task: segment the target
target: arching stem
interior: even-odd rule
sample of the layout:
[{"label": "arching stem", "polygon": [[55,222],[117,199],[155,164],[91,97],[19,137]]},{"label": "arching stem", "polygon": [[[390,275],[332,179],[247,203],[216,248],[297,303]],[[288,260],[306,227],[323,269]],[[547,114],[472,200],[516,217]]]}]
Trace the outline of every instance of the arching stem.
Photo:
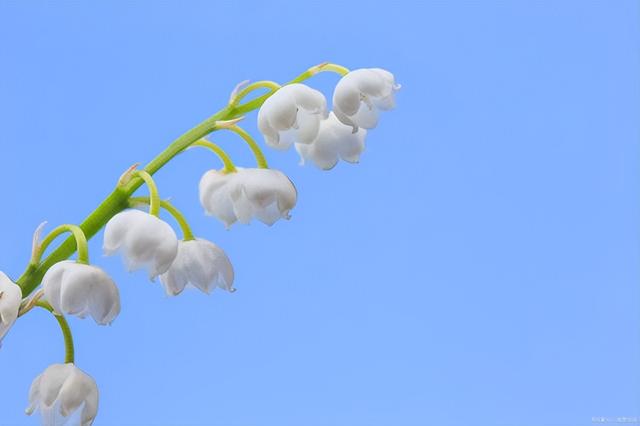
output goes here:
[{"label": "arching stem", "polygon": [[52,307],[48,302],[44,301],[37,301],[34,305],[44,309],[48,311],[53,314],[57,321],[61,329],[63,336],[64,340],[65,352],[65,356],[64,363],[74,363],[75,354],[74,353],[74,344],[72,334],[69,326],[64,316],[56,314]]},{"label": "arching stem", "polygon": [[35,240],[33,245],[37,244],[32,253],[32,257],[30,263],[33,265],[39,265],[42,255],[49,245],[60,235],[67,232],[72,233],[75,240],[78,253],[77,262],[85,264],[89,264],[89,258],[87,238],[82,230],[79,226],[71,224],[64,224],[55,228],[38,244]]},{"label": "arching stem", "polygon": [[248,144],[256,160],[257,164],[259,168],[269,168],[265,157],[262,151],[257,143],[250,134],[236,124],[232,124],[224,127],[225,128],[241,136],[244,141]]},{"label": "arching stem", "polygon": [[193,147],[203,147],[208,149],[214,152],[220,159],[224,165],[224,172],[227,173],[235,172],[236,168],[231,159],[225,151],[216,144],[212,142],[205,139],[201,139],[190,145]]},{"label": "arching stem", "polygon": [[329,63],[324,63],[311,68],[313,70],[317,73],[322,72],[333,72],[343,76],[350,72],[348,68],[341,66],[337,64]]},{"label": "arching stem", "polygon": [[147,172],[143,170],[139,170],[135,172],[134,171],[133,176],[137,176],[144,180],[148,188],[149,192],[149,214],[155,216],[159,216],[160,204],[161,203],[157,186],[154,180],[151,175]]},{"label": "arching stem", "polygon": [[253,91],[261,88],[265,88],[269,89],[271,93],[276,91],[281,88],[281,85],[275,82],[271,81],[263,80],[264,81],[259,81],[249,84],[240,90],[242,84],[236,88],[232,94],[229,101],[229,105],[233,106],[237,105],[240,101]]}]

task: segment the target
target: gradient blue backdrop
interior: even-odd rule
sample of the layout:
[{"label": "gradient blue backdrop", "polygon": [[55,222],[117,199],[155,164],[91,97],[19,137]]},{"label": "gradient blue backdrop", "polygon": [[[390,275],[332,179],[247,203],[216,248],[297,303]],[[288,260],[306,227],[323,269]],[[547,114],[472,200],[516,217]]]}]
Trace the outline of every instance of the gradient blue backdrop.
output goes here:
[{"label": "gradient blue backdrop", "polygon": [[[52,224],[79,221],[111,190],[121,172],[134,162],[147,162],[174,138],[222,106],[234,84],[245,79],[285,80],[326,59],[353,68],[379,66],[392,70],[403,85],[396,111],[385,115],[378,129],[372,131],[360,166],[341,164],[331,173],[298,166],[295,152],[267,152],[271,165],[289,173],[301,194],[292,220],[268,228],[258,223],[225,231],[221,224],[204,216],[197,200],[197,181],[205,170],[219,166],[215,157],[204,151],[188,151],[156,175],[162,193],[185,211],[200,236],[214,240],[228,252],[236,268],[238,293],[206,296],[192,291],[170,299],[142,273],[126,274],[119,259],[100,255],[101,234],[90,243],[93,260],[111,273],[120,286],[123,312],[111,327],[97,327],[89,320],[71,319],[77,342],[77,363],[96,378],[102,394],[98,425],[337,426],[483,425],[526,426],[591,426],[594,416],[640,416],[639,121],[639,5],[633,1],[548,1],[367,2],[0,2],[0,196],[0,268],[16,278],[28,260],[32,230],[44,219]],[[33,425],[39,422],[22,414],[31,380],[49,364],[60,361],[64,349],[54,320],[41,311],[19,320],[0,351],[0,425]],[[247,148],[233,135],[214,136],[241,165],[253,163]],[[337,76],[321,75],[309,83],[329,94]],[[255,134],[254,113],[244,123]]]}]

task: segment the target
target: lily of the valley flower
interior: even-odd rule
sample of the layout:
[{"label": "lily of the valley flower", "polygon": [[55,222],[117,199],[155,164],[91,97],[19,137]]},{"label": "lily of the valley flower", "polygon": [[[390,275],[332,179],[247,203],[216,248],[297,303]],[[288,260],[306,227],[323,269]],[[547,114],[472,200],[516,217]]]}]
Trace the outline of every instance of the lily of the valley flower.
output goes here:
[{"label": "lily of the valley flower", "polygon": [[326,118],[327,111],[326,106],[326,99],[322,93],[303,84],[291,84],[281,88],[265,101],[258,113],[258,128],[265,138],[266,144],[277,149],[286,149],[293,143],[311,143],[316,137],[319,129],[320,121]]},{"label": "lily of the valley flower", "polygon": [[208,215],[214,216],[221,220],[227,228],[237,221],[246,225],[254,217],[266,224],[271,225],[281,218],[288,219],[290,210],[295,206],[297,199],[297,192],[293,184],[286,175],[279,171],[273,169],[251,168],[247,169],[237,168],[237,172],[229,173],[213,170],[206,172],[201,179],[199,187],[200,202]]},{"label": "lily of the valley flower", "polygon": [[376,127],[378,120],[378,110],[388,110],[395,107],[394,93],[401,88],[396,84],[393,74],[380,68],[354,70],[343,76],[336,86],[333,97],[333,108],[337,118],[343,123],[353,127],[355,131],[359,127],[370,129]]},{"label": "lily of the valley flower", "polygon": [[229,291],[233,291],[234,271],[232,265],[224,251],[212,242],[200,239],[185,241],[180,241],[178,247],[178,254],[168,271],[159,277],[167,294],[173,296],[179,294],[188,286],[193,286],[208,294],[217,287]]},{"label": "lily of the valley flower", "polygon": [[57,314],[69,314],[84,318],[89,315],[99,324],[103,325],[111,323],[120,312],[120,300],[118,288],[109,276],[101,269],[95,266],[78,263],[74,261],[62,261],[55,264],[47,271],[42,280],[45,299],[49,302]]},{"label": "lily of the valley flower", "polygon": [[91,425],[96,416],[98,408],[98,389],[95,380],[71,363],[65,364],[55,364],[50,366],[32,382],[29,397],[29,406],[25,412],[30,416],[35,410],[39,410],[42,418],[42,425],[47,426],[58,426],[76,419],[73,423],[83,426]]},{"label": "lily of the valley flower", "polygon": [[114,216],[107,224],[105,229],[103,249],[106,255],[112,255],[121,250],[127,266],[130,271],[147,267],[151,279],[167,271],[176,257],[178,248],[178,241],[175,233],[171,226],[157,217],[139,210],[131,209],[122,212]]},{"label": "lily of the valley flower", "polygon": [[20,287],[9,279],[6,274],[0,271],[0,344],[1,346],[2,340],[17,318],[22,298],[22,292]]},{"label": "lily of the valley flower", "polygon": [[366,136],[366,130],[360,129],[354,133],[351,127],[344,124],[338,120],[332,111],[326,120],[322,121],[319,133],[315,141],[310,144],[295,144],[296,149],[300,155],[302,165],[307,160],[311,161],[318,167],[325,170],[329,170],[335,166],[340,158],[351,163],[357,163],[365,147],[364,140]]}]

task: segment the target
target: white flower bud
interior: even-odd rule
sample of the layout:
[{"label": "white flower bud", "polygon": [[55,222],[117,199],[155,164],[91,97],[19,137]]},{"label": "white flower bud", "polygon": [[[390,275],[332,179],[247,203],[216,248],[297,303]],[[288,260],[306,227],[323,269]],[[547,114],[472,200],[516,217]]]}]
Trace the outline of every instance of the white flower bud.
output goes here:
[{"label": "white flower bud", "polygon": [[6,274],[0,271],[0,347],[2,342],[2,339],[10,329],[17,318],[22,299],[22,292],[20,287],[9,279]]},{"label": "white flower bud", "polygon": [[114,216],[107,224],[105,229],[103,249],[106,255],[112,255],[121,250],[125,261],[130,272],[145,267],[149,270],[149,277],[152,279],[168,270],[177,254],[178,244],[177,236],[171,226],[157,217],[142,211],[133,209],[124,211]]},{"label": "white flower bud", "polygon": [[198,239],[186,241],[180,241],[178,247],[178,254],[168,271],[159,277],[167,294],[173,296],[179,294],[188,286],[192,286],[208,294],[217,287],[229,291],[233,291],[234,272],[232,265],[224,251],[212,242],[205,240]]},{"label": "white flower bud", "polygon": [[[55,364],[50,366],[32,382],[29,397],[29,407],[25,410],[29,416],[36,410],[40,411],[43,426],[59,426],[65,424],[71,424],[85,426],[90,426],[96,417],[98,409],[98,389],[94,379],[82,371],[73,364]],[[71,422],[72,419],[77,421]]]},{"label": "white flower bud", "polygon": [[290,210],[295,206],[297,199],[297,192],[292,182],[282,172],[272,169],[251,168],[247,169],[238,168],[236,172],[226,174],[215,170],[207,171],[201,179],[199,187],[200,201],[207,214],[218,218],[228,227],[237,221],[246,225],[254,217],[266,224],[271,225],[281,218],[288,219]]},{"label": "white flower bud", "polygon": [[281,88],[266,100],[258,112],[258,128],[263,135],[268,146],[278,149],[287,149],[293,143],[310,143],[316,138],[321,120],[325,119],[327,114],[326,99],[322,93],[302,84],[291,84]]},{"label": "white flower bud", "polygon": [[343,76],[336,86],[333,97],[333,108],[337,118],[343,123],[356,129],[360,127],[369,129],[376,127],[378,120],[378,110],[388,110],[395,107],[394,93],[401,87],[395,83],[394,75],[385,70],[377,68],[354,70]]},{"label": "white flower bud", "polygon": [[305,160],[310,160],[318,167],[325,170],[332,169],[337,163],[339,158],[351,163],[357,163],[365,147],[364,141],[367,133],[366,129],[360,129],[354,133],[351,127],[344,124],[338,120],[332,111],[326,120],[322,120],[319,133],[315,141],[311,144],[296,144],[295,147],[301,157],[301,164],[304,164]]},{"label": "white flower bud", "polygon": [[55,264],[47,271],[42,280],[42,285],[44,292],[44,297],[51,305],[57,314],[69,314],[84,318],[89,315],[100,325],[110,324],[120,312],[120,300],[118,288],[109,276],[101,269],[95,266],[78,263],[71,261],[62,261]]}]

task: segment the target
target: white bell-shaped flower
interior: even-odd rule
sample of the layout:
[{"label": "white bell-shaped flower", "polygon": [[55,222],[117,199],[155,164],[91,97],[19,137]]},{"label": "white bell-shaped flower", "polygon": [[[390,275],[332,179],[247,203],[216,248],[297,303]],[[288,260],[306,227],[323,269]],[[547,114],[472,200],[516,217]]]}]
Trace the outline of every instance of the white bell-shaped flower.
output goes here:
[{"label": "white bell-shaped flower", "polygon": [[180,241],[178,247],[178,254],[168,271],[159,277],[168,295],[174,296],[180,293],[188,286],[192,286],[208,294],[217,287],[229,291],[233,291],[234,271],[232,265],[224,251],[212,242],[200,239]]},{"label": "white bell-shaped flower", "polygon": [[228,173],[212,170],[205,173],[201,179],[199,187],[200,202],[208,215],[214,216],[221,220],[227,228],[237,221],[244,224],[248,223],[255,217],[267,225],[271,225],[281,218],[288,219],[290,210],[294,209],[297,199],[297,192],[293,184],[288,177],[278,170],[257,168],[237,168],[236,172]]},{"label": "white bell-shaped flower", "polygon": [[131,209],[117,214],[108,222],[105,229],[103,249],[106,255],[112,255],[121,250],[127,266],[130,271],[147,267],[151,280],[168,270],[177,254],[178,246],[178,239],[171,226],[157,217],[142,211]]},{"label": "white bell-shaped flower", "polygon": [[338,120],[332,111],[328,118],[322,122],[319,133],[315,141],[311,144],[296,144],[295,147],[301,157],[301,164],[308,160],[313,162],[318,167],[325,170],[332,169],[337,163],[339,158],[351,163],[357,163],[365,147],[366,129],[360,129],[354,133],[351,127],[344,124]]},{"label": "white bell-shaped flower", "polygon": [[379,110],[388,110],[395,107],[394,93],[400,89],[400,85],[396,84],[393,74],[385,70],[376,68],[354,70],[342,77],[335,87],[333,98],[333,108],[337,118],[346,125],[352,126],[354,130],[360,127],[368,129],[377,127]]},{"label": "white bell-shaped flower", "polygon": [[55,264],[47,271],[42,280],[42,285],[44,292],[44,297],[51,305],[57,314],[69,314],[84,318],[89,315],[100,325],[110,324],[120,312],[120,300],[118,288],[111,278],[101,269],[95,266],[78,263],[74,261],[62,261]]},{"label": "white bell-shaped flower", "polygon": [[266,100],[258,112],[258,128],[263,135],[268,146],[278,149],[287,149],[293,143],[310,143],[316,138],[320,123],[327,116],[326,99],[322,93],[303,84],[291,84],[281,88]]},{"label": "white bell-shaped flower", "polygon": [[6,274],[0,271],[0,347],[3,338],[12,326],[17,318],[22,299],[22,295],[21,288],[16,284],[10,280]]},{"label": "white bell-shaped flower", "polygon": [[92,424],[97,414],[99,394],[97,386],[93,378],[88,375],[71,363],[65,364],[54,364],[50,366],[34,380],[31,386],[29,396],[29,407],[25,410],[29,416],[36,410],[40,411],[43,426],[58,426],[71,423],[75,425],[88,426]]}]

